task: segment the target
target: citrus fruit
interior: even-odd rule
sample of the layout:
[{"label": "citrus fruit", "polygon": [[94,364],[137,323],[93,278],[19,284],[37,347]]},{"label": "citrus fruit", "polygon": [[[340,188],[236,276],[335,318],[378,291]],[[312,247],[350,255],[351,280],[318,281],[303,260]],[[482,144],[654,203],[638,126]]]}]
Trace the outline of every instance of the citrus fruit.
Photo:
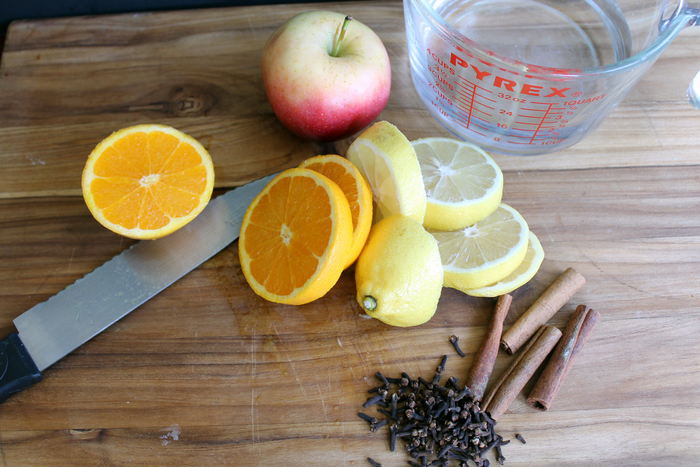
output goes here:
[{"label": "citrus fruit", "polygon": [[427,198],[424,227],[442,230],[458,230],[480,221],[495,211],[501,202],[503,190],[503,175],[497,164],[480,148],[470,143],[442,137],[434,137],[412,141],[420,165]]},{"label": "citrus fruit", "polygon": [[366,179],[371,187],[374,203],[374,223],[393,214],[402,214],[422,223],[425,215],[426,205],[425,191],[418,161],[412,145],[396,126],[384,121],[380,121],[366,129],[350,146],[347,151],[347,159],[354,164]]},{"label": "citrus fruit", "polygon": [[138,239],[155,239],[171,233],[185,225],[197,216],[210,200],[214,184],[214,169],[211,158],[205,148],[193,138],[171,127],[153,124],[128,127],[115,132],[98,144],[89,156],[82,175],[82,192],[85,201],[94,218],[110,230],[127,237]]},{"label": "citrus fruit", "polygon": [[380,221],[372,227],[368,240],[355,266],[355,274],[358,302],[368,315],[390,325],[404,327],[419,325],[429,321],[436,311],[443,284],[443,270],[437,243],[416,220],[396,213]]},{"label": "citrus fruit", "polygon": [[351,210],[353,227],[352,248],[345,267],[349,267],[356,260],[365,244],[372,224],[372,194],[368,183],[355,166],[345,158],[332,154],[313,157],[302,162],[298,167],[310,169],[324,175],[337,184],[346,196]]},{"label": "citrus fruit", "polygon": [[543,248],[534,233],[530,232],[527,250],[524,260],[510,275],[495,284],[476,289],[468,290],[463,290],[467,295],[479,297],[497,297],[511,292],[525,284],[533,278],[539,269],[545,256]]},{"label": "citrus fruit", "polygon": [[319,173],[303,168],[293,168],[283,172],[273,179],[251,203],[243,219],[239,241],[239,254],[243,273],[250,286],[258,295],[272,302],[298,305],[308,303],[326,294],[339,279],[352,247],[352,224],[350,208],[347,199],[337,184]]},{"label": "citrus fruit", "polygon": [[496,283],[509,275],[522,263],[527,250],[529,229],[526,222],[516,210],[505,204],[501,204],[492,214],[485,219],[463,229],[451,231],[428,230],[438,242],[444,273],[445,286],[463,291],[475,289]]}]

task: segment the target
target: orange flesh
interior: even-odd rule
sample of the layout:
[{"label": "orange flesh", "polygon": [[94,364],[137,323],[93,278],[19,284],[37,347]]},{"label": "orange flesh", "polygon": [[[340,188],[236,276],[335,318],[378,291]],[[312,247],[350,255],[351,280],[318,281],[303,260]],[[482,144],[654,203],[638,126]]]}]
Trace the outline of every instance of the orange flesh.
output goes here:
[{"label": "orange flesh", "polygon": [[250,257],[250,272],[257,282],[263,285],[268,292],[282,296],[291,294],[295,289],[302,287],[317,270],[319,265],[319,258],[323,256],[329,246],[331,239],[333,224],[331,213],[331,201],[326,190],[307,177],[283,178],[271,187],[270,191],[261,197],[253,212],[246,230],[246,250]]},{"label": "orange flesh", "polygon": [[352,218],[353,229],[357,228],[360,212],[360,205],[358,201],[358,191],[355,178],[340,164],[333,162],[327,162],[323,163],[315,163],[305,166],[305,168],[321,173],[337,183],[346,196],[350,207]]},{"label": "orange flesh", "polygon": [[169,224],[172,218],[182,217],[193,211],[199,204],[207,184],[207,174],[201,157],[191,145],[162,131],[130,133],[104,150],[95,164],[93,171],[96,177],[89,185],[95,204],[108,221],[128,229],[139,228],[145,230],[159,229]]}]

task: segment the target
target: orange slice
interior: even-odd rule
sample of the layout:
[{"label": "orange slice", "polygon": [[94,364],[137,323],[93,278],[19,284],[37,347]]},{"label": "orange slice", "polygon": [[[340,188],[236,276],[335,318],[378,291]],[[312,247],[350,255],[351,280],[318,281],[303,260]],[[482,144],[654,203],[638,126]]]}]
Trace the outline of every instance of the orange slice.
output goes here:
[{"label": "orange slice", "polygon": [[308,303],[325,295],[335,284],[343,271],[352,247],[353,232],[350,208],[346,197],[338,185],[325,176],[311,170],[302,168],[292,168],[276,176],[251,203],[243,219],[239,241],[239,254],[243,273],[250,286],[258,295],[272,302],[298,305]]},{"label": "orange slice", "polygon": [[360,254],[366,242],[372,223],[372,193],[369,184],[356,167],[345,158],[334,154],[313,157],[302,162],[298,167],[309,169],[324,175],[337,184],[346,196],[351,210],[353,227],[352,248],[345,269],[353,264]]},{"label": "orange slice", "polygon": [[82,190],[84,199],[94,218],[110,230],[127,237],[138,239],[156,239],[172,233],[194,219],[209,202],[214,184],[214,170],[211,158],[205,148],[193,138],[171,127],[160,125],[149,124],[127,127],[114,133],[99,143],[89,156],[82,177]]}]

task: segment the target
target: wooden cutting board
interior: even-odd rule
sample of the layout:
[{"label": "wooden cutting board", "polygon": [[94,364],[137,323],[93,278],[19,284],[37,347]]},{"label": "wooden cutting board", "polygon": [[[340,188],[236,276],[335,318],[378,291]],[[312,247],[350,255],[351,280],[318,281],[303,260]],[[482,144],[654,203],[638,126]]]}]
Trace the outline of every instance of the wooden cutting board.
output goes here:
[{"label": "wooden cutting board", "polygon": [[[431,377],[442,354],[449,356],[446,373],[465,379],[495,304],[445,288],[435,317],[425,325],[404,330],[363,318],[356,302],[353,271],[348,269],[328,296],[301,307],[277,305],[256,297],[244,282],[234,244],[45,372],[44,381],[0,404],[0,451],[3,465],[108,465],[365,466],[368,455],[388,466],[407,465],[403,452],[389,452],[386,432],[371,433],[358,414],[377,373]],[[506,440],[521,432],[528,444],[513,441],[503,449],[509,466],[695,466],[700,456],[700,115],[686,101],[686,87],[700,67],[700,28],[688,28],[676,40],[610,118],[588,140],[557,154],[525,158],[494,155],[505,174],[504,201],[519,210],[542,242],[547,256],[534,281],[515,292],[508,328],[565,268],[573,267],[587,278],[586,285],[550,322],[563,330],[576,305],[584,303],[601,313],[601,319],[548,413],[534,412],[521,394],[497,425]],[[119,128],[148,121],[172,125],[199,139],[213,155],[219,191],[297,164],[310,155],[345,151],[352,139],[325,146],[303,142],[286,131],[274,117],[261,85],[259,63],[263,42],[287,18],[306,9],[321,8],[348,13],[373,28],[384,41],[393,64],[392,98],[380,117],[395,124],[410,138],[448,134],[424,111],[410,80],[401,1],[377,1],[286,6],[235,8],[15,22],[8,31],[0,74],[0,333],[14,332],[13,318],[56,293],[133,243],[102,228],[90,215],[80,196],[80,176],[86,156],[101,139]],[[492,380],[501,375],[513,357],[500,353]],[[448,340],[456,334],[467,357],[458,358]]]}]

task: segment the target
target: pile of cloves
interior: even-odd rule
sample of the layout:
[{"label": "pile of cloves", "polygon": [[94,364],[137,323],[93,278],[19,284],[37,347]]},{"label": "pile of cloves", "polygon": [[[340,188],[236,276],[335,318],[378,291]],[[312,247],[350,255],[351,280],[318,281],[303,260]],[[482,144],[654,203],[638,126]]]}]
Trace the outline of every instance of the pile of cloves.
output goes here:
[{"label": "pile of cloves", "polygon": [[[459,378],[449,377],[443,386],[439,384],[445,369],[447,356],[443,356],[432,380],[428,381],[421,377],[414,380],[404,372],[400,378],[388,378],[378,371],[375,376],[382,383],[369,391],[371,395],[362,407],[377,406],[377,417],[362,413],[357,414],[369,423],[371,432],[375,432],[385,425],[389,425],[389,443],[391,451],[395,451],[397,440],[401,440],[411,458],[407,464],[417,467],[456,465],[460,467],[476,466],[488,467],[491,462],[483,457],[494,448],[499,464],[505,462],[500,446],[510,443],[495,432],[496,422],[485,412],[481,410],[470,389],[459,385]],[[367,458],[371,465],[382,465],[372,459]]]}]

